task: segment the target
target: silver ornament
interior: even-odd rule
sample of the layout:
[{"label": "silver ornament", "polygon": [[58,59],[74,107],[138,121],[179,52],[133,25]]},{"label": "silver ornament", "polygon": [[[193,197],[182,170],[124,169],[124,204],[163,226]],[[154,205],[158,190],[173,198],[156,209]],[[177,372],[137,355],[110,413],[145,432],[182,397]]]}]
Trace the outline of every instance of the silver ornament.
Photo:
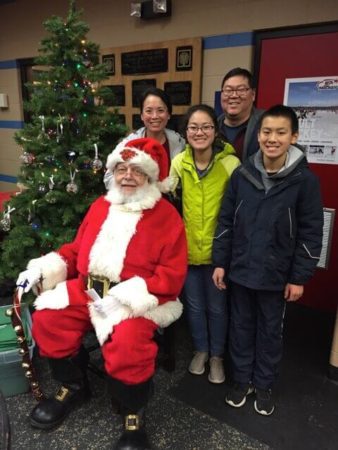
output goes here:
[{"label": "silver ornament", "polygon": [[2,220],[0,222],[0,226],[2,230],[6,232],[9,231],[10,231],[11,222],[10,217],[6,216],[4,216]]},{"label": "silver ornament", "polygon": [[30,165],[31,164],[32,164],[35,158],[33,154],[25,151],[20,157],[20,161],[24,164]]},{"label": "silver ornament", "polygon": [[66,190],[68,193],[72,193],[76,194],[78,191],[78,185],[73,181],[69,182],[66,186]]},{"label": "silver ornament", "polygon": [[100,159],[96,158],[91,162],[91,166],[94,171],[98,171],[98,170],[102,169],[103,165],[103,163]]}]

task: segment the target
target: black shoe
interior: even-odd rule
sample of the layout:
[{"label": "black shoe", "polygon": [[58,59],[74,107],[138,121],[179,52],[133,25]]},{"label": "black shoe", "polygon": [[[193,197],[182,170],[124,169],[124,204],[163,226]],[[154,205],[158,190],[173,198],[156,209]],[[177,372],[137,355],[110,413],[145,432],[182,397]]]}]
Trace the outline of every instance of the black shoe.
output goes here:
[{"label": "black shoe", "polygon": [[256,395],[256,399],[254,403],[254,407],[256,412],[262,415],[267,416],[271,415],[274,411],[275,408],[272,396],[272,392],[271,389],[263,390],[255,388]]},{"label": "black shoe", "polygon": [[246,402],[246,397],[254,391],[253,387],[251,384],[247,383],[248,384],[243,384],[235,383],[226,396],[225,401],[228,404],[233,407],[238,408],[243,406]]},{"label": "black shoe", "polygon": [[145,430],[136,430],[134,431],[124,431],[120,437],[113,450],[152,450]]},{"label": "black shoe", "polygon": [[70,385],[65,386],[61,386],[56,395],[52,398],[46,398],[40,401],[38,405],[32,410],[30,417],[30,422],[33,427],[45,430],[51,429],[61,424],[63,420],[67,417],[71,410],[78,406],[90,398],[90,392],[88,386]]},{"label": "black shoe", "polygon": [[151,446],[147,435],[144,427],[143,418],[143,414],[129,414],[124,417],[124,430],[122,434],[116,444],[113,450],[151,450]]}]

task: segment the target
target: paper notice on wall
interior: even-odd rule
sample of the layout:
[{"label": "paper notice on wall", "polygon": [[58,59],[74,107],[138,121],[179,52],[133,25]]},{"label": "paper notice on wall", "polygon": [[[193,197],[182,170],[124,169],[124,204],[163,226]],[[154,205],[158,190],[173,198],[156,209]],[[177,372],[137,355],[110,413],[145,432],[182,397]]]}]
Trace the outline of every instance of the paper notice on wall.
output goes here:
[{"label": "paper notice on wall", "polygon": [[299,136],[298,143],[304,147],[307,155],[307,159],[311,163],[328,164],[338,164],[338,76],[334,76],[303,78],[294,78],[285,80],[284,98],[284,104],[292,107],[296,112],[299,119]]}]

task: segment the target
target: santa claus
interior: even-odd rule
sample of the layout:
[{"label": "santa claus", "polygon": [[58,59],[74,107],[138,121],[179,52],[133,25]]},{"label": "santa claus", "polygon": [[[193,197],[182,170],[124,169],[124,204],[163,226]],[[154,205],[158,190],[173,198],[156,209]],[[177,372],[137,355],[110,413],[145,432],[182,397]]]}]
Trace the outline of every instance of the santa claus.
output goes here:
[{"label": "santa claus", "polygon": [[115,449],[151,448],[143,426],[143,412],[152,392],[152,380],[157,352],[157,346],[153,338],[157,327],[166,327],[179,318],[182,312],[182,305],[178,299],[186,275],[187,261],[186,241],[183,222],[173,206],[161,197],[161,191],[168,189],[168,160],[164,148],[154,139],[140,138],[117,147],[107,160],[107,167],[113,174],[108,193],[94,202],[83,220],[73,242],[63,245],[59,250],[30,261],[26,270],[20,274],[17,283],[27,292],[32,286],[39,287],[39,294],[34,303],[36,310],[33,315],[33,336],[38,346],[40,355],[49,359],[53,377],[62,384],[55,397],[43,399],[33,410],[30,416],[32,426],[42,429],[50,429],[60,424],[72,408],[85,400],[90,394],[86,374],[88,357],[82,345],[83,336],[94,327],[102,352],[106,371],[111,381],[115,398],[119,401],[124,419],[124,429]]}]

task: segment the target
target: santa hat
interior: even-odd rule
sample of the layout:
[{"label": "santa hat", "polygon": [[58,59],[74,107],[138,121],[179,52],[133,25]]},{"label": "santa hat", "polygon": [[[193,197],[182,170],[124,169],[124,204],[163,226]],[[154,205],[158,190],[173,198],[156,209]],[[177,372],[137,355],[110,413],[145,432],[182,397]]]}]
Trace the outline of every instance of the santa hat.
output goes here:
[{"label": "santa hat", "polygon": [[159,189],[163,192],[169,192],[171,185],[168,175],[169,171],[169,162],[167,153],[162,145],[154,139],[150,138],[138,138],[127,142],[123,142],[117,145],[115,149],[108,157],[106,166],[112,173],[117,164],[125,162],[127,163],[134,164],[141,168],[149,178],[151,182],[157,182]]}]

